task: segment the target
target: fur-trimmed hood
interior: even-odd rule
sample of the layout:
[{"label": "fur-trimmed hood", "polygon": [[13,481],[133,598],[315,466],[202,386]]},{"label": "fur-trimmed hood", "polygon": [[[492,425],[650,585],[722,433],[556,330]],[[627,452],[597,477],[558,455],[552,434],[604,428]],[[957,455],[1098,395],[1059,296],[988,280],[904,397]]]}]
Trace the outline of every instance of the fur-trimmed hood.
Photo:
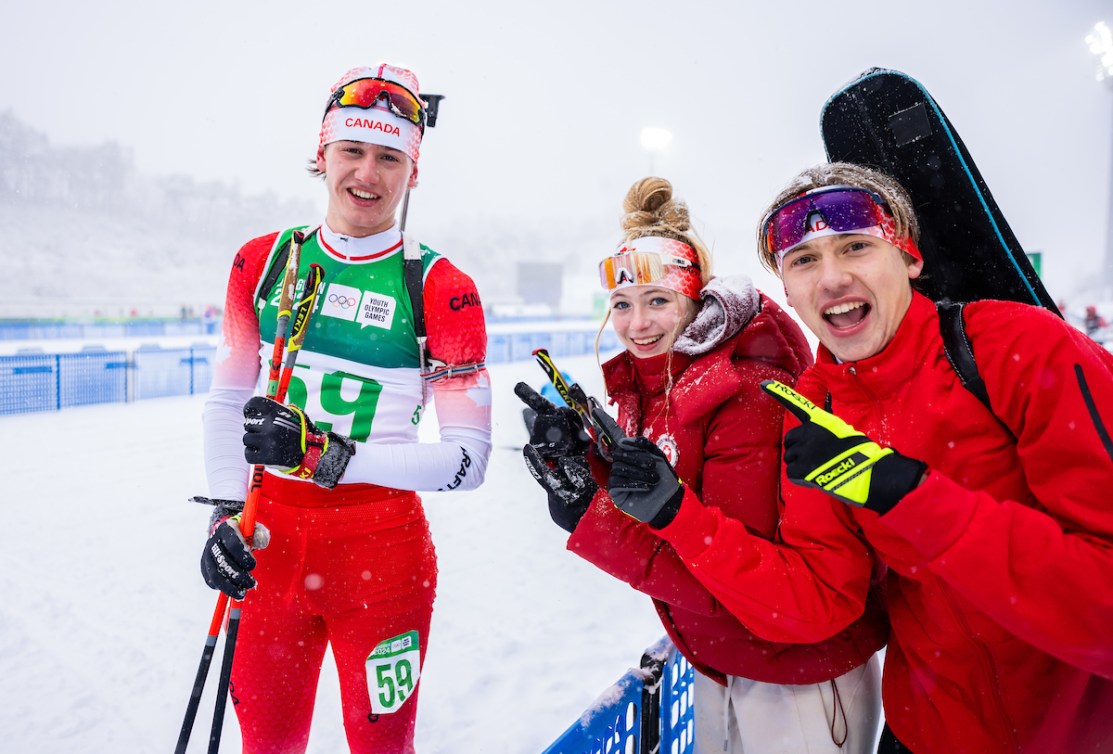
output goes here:
[{"label": "fur-trimmed hood", "polygon": [[744,275],[714,278],[701,290],[701,307],[695,318],[679,337],[673,347],[675,351],[693,356],[708,353],[745,327],[761,308],[760,296],[749,277]]}]

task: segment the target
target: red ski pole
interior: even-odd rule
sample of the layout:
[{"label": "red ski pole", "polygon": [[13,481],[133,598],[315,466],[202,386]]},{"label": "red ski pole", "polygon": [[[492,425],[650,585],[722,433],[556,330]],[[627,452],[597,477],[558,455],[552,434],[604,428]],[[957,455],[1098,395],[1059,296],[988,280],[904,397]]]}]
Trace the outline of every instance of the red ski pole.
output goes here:
[{"label": "red ski pole", "polygon": [[[306,236],[296,230],[292,238],[280,293],[279,312],[276,328],[274,348],[269,365],[267,394],[274,398],[280,380],[284,353],[291,318],[300,256],[300,248]],[[175,750],[175,754],[184,754],[192,731],[211,662],[227,609],[229,598],[222,591],[218,598],[210,624],[204,648]]]},{"label": "red ski pole", "polygon": [[[285,360],[273,398],[281,402],[284,398],[298,354],[304,341],[310,317],[316,301],[317,292],[323,280],[323,270],[319,265],[313,264],[306,276],[301,299],[294,304],[295,313]],[[218,754],[228,693],[231,672],[243,602],[239,600],[231,600],[221,671],[218,683],[216,700],[208,750],[209,754]],[[264,474],[264,466],[255,464],[250,478],[248,493],[240,523],[240,530],[246,542],[251,543],[254,532],[256,511]]]}]

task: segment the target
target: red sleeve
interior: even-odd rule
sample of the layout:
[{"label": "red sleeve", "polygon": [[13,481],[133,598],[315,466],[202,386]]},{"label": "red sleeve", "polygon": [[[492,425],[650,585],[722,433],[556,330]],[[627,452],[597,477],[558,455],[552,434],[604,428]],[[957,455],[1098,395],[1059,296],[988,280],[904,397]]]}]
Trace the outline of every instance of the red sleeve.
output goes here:
[{"label": "red sleeve", "polygon": [[[790,491],[781,530],[788,546],[780,546],[748,532],[740,521],[724,516],[719,509],[703,506],[690,495],[686,495],[676,519],[661,531],[706,586],[716,594],[729,611],[758,636],[770,641],[790,643],[815,643],[836,635],[864,613],[873,567],[872,554],[838,506],[846,505],[801,487],[802,496]],[[798,497],[811,497],[806,502]]]},{"label": "red sleeve", "polygon": [[1113,679],[1113,504],[1109,501],[1113,483],[1113,374],[1110,355],[1086,337],[1045,311],[995,302],[967,306],[967,330],[996,414],[1013,430],[1025,479],[1039,505],[996,499],[983,492],[972,492],[936,471],[879,521],[899,533],[929,559],[930,569],[1013,634],[1070,664]]},{"label": "red sleeve", "polygon": [[760,388],[761,380],[774,379],[793,386],[796,378],[782,370],[767,364],[747,361],[740,368],[743,378],[740,392],[718,412],[708,427],[700,497],[704,505],[719,508],[732,518],[739,519],[751,531],[766,539],[773,540],[777,528],[781,449],[781,434],[784,410],[777,402],[769,399]]},{"label": "red sleeve", "polygon": [[485,359],[487,339],[483,309],[477,289],[471,278],[456,268],[448,259],[441,257],[429,267],[424,286],[424,300],[428,348],[431,356],[451,367],[483,363]]},{"label": "red sleeve", "polygon": [[568,549],[610,575],[653,598],[698,614],[716,615],[727,612],[686,568],[671,546],[651,530],[649,526],[630,517],[618,510],[603,486],[596,495],[590,507],[568,540]]},{"label": "red sleeve", "polygon": [[[709,494],[735,496],[746,493],[751,485],[778,485],[768,477],[773,468],[785,499],[779,531],[785,547],[754,534],[740,519],[726,515],[721,508],[704,504],[689,492],[685,494],[678,516],[659,533],[673,546],[696,577],[722,604],[757,636],[770,641],[792,643],[815,643],[834,636],[863,615],[874,565],[872,552],[861,537],[845,505],[822,493],[788,483],[779,459],[774,467],[764,462],[736,468],[733,474],[729,463],[716,470],[705,489],[705,500]],[[785,416],[786,430],[798,422],[790,415]],[[796,389],[808,394],[803,383]]]},{"label": "red sleeve", "polygon": [[263,268],[279,234],[275,233],[254,239],[243,246],[236,255],[229,275],[222,326],[222,342],[214,369],[213,388],[239,388],[254,387],[261,367],[259,352],[260,342],[259,325],[255,306],[255,291],[263,274]]},{"label": "red sleeve", "polygon": [[[744,525],[741,531],[747,539],[751,530],[770,540],[774,534],[778,517],[777,493],[779,478],[782,407],[762,394],[758,383],[767,378],[794,383],[793,377],[775,367],[746,362],[741,390],[719,408],[708,425],[704,447],[700,498],[689,489],[685,495],[685,505],[714,508],[719,515]],[[708,578],[700,568],[691,569],[668,541],[648,526],[618,511],[605,491],[601,491],[569,540],[568,548],[606,572],[661,601],[705,615],[715,615],[727,612],[716,595],[721,582]],[[733,549],[736,545],[725,540],[721,546]]]}]

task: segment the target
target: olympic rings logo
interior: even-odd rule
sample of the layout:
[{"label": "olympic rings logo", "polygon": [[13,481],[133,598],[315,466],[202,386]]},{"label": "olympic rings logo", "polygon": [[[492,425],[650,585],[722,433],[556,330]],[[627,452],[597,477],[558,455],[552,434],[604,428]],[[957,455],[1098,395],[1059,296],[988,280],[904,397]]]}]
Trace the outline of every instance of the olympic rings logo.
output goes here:
[{"label": "olympic rings logo", "polygon": [[350,297],[339,294],[333,293],[328,296],[328,302],[337,305],[342,309],[346,309],[358,305],[358,299],[354,297]]}]

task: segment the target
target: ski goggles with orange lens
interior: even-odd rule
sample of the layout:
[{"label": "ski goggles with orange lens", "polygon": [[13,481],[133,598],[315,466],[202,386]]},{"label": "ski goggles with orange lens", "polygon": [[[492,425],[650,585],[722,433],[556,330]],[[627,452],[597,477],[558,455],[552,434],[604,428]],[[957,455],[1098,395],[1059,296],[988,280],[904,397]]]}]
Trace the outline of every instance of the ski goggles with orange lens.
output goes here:
[{"label": "ski goggles with orange lens", "polygon": [[367,109],[373,107],[381,100],[385,99],[388,107],[393,114],[410,121],[424,129],[426,117],[425,106],[413,93],[403,86],[394,82],[376,78],[363,78],[355,80],[336,89],[330,97],[326,106],[325,115],[335,107],[352,106]]},{"label": "ski goggles with orange lens", "polygon": [[646,237],[627,243],[613,255],[606,258],[599,264],[600,280],[603,288],[610,291],[626,286],[657,285],[697,299],[700,288],[700,271],[695,250],[689,245],[679,241],[655,237]]}]

